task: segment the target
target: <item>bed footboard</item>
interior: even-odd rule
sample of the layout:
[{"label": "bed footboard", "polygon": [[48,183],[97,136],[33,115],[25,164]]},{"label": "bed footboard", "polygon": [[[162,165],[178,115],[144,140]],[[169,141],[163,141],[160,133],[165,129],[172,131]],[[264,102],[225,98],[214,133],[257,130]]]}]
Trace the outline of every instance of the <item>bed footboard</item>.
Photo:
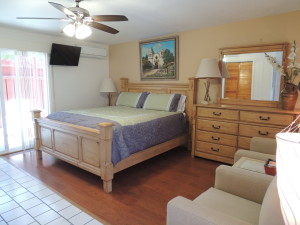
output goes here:
[{"label": "bed footboard", "polygon": [[76,166],[100,176],[103,181],[103,188],[105,192],[112,192],[113,166],[111,161],[112,147],[112,128],[115,124],[108,122],[98,124],[99,130],[51,120],[43,118],[41,118],[41,110],[33,110],[32,114],[34,121],[34,127],[35,141],[34,148],[37,152],[37,156],[41,159],[41,151],[47,152],[47,153],[63,160]]}]

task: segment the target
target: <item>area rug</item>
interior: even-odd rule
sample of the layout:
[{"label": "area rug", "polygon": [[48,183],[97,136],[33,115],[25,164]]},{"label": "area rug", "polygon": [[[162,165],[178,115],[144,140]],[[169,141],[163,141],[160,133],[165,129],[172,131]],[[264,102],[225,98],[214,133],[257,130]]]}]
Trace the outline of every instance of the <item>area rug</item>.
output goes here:
[{"label": "area rug", "polygon": [[107,225],[108,223],[99,220],[73,204],[57,193],[49,188],[36,178],[24,171],[18,168],[1,158],[0,159],[0,225],[8,224],[17,225],[24,225],[28,224],[33,225],[39,224],[56,225],[65,225],[69,224],[80,225]]}]

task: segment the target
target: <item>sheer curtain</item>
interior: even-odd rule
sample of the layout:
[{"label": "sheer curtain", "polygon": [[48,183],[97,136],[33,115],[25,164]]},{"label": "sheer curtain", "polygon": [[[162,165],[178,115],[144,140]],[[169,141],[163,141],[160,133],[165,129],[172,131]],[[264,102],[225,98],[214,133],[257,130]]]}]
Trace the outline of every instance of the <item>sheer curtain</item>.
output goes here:
[{"label": "sheer curtain", "polygon": [[49,86],[50,80],[48,74],[48,58],[47,53],[33,52],[24,52],[9,50],[0,50],[1,56],[0,84],[2,87],[0,97],[1,95],[1,115],[0,150],[0,154],[4,154],[16,151],[28,149],[33,147],[33,141],[34,135],[33,128],[33,124],[30,111],[34,109],[42,109],[43,115],[47,115],[50,110],[50,103]]}]

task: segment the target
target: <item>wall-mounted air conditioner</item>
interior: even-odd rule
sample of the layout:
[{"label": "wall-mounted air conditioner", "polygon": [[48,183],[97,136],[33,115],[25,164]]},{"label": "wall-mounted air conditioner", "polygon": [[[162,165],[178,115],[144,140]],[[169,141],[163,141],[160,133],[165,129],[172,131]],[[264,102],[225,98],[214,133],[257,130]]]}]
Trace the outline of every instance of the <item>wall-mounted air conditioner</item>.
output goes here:
[{"label": "wall-mounted air conditioner", "polygon": [[103,48],[99,48],[86,46],[81,46],[81,55],[82,57],[97,58],[106,58],[107,56],[107,50]]}]

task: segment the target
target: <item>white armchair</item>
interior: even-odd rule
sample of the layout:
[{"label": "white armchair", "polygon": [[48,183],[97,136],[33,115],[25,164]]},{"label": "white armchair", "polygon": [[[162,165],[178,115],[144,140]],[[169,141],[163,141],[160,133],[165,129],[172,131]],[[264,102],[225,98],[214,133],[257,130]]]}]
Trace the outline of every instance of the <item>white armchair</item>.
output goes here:
[{"label": "white armchair", "polygon": [[199,196],[193,201],[180,196],[176,197],[170,201],[167,206],[167,225],[215,225],[219,224],[224,225],[284,225],[280,207],[279,199],[277,189],[276,178],[262,174],[228,166],[222,165],[217,168],[214,188],[210,188]]},{"label": "white armchair", "polygon": [[260,160],[267,161],[268,159],[272,159],[275,160],[276,158],[276,139],[259,137],[254,137],[251,139],[250,146],[250,150],[239,149],[235,154],[234,159],[234,163],[238,161],[241,157],[246,157]]}]

